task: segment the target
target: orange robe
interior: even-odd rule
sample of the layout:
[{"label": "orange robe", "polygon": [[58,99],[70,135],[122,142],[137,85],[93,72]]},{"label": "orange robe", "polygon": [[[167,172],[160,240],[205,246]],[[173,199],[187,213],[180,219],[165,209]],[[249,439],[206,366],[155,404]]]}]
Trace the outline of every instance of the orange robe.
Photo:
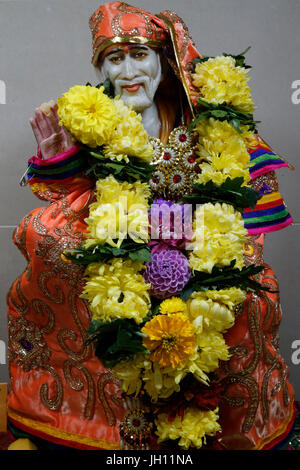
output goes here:
[{"label": "orange robe", "polygon": [[118,383],[109,371],[104,368],[94,354],[91,346],[85,346],[86,333],[91,317],[87,303],[79,297],[83,283],[83,270],[80,266],[68,263],[61,259],[61,253],[67,248],[77,246],[81,243],[86,227],[84,220],[88,214],[88,208],[93,196],[93,181],[83,177],[71,177],[58,184],[48,184],[48,189],[36,193],[39,197],[50,201],[50,205],[33,210],[23,219],[14,234],[14,241],[28,261],[27,269],[14,282],[8,295],[9,357],[11,384],[8,402],[8,417],[17,427],[54,442],[85,449],[93,448],[116,449],[120,447],[118,427],[124,413]]},{"label": "orange robe", "polygon": [[[59,181],[33,178],[30,183],[35,195],[51,203],[29,213],[21,222],[14,234],[14,241],[28,262],[26,269],[14,282],[8,295],[9,361],[11,384],[8,402],[8,416],[14,425],[32,434],[53,442],[83,449],[120,449],[119,427],[125,412],[119,384],[110,371],[104,368],[94,354],[92,347],[83,345],[91,317],[87,303],[79,297],[83,284],[83,268],[65,261],[61,256],[64,249],[79,246],[86,230],[84,219],[88,216],[88,205],[92,202],[94,183],[79,173]],[[288,370],[278,350],[278,330],[281,314],[278,294],[261,293],[262,295],[249,294],[242,309],[237,310],[235,324],[225,336],[233,355],[230,361],[222,363],[217,373],[225,389],[220,407],[220,420],[222,428],[222,445],[227,449],[267,448],[283,438],[288,432],[293,422],[294,410],[293,389],[287,380]],[[246,257],[250,262],[262,263],[263,235],[249,238],[249,244],[246,248]],[[277,286],[273,271],[268,266],[260,277],[264,285]]]}]

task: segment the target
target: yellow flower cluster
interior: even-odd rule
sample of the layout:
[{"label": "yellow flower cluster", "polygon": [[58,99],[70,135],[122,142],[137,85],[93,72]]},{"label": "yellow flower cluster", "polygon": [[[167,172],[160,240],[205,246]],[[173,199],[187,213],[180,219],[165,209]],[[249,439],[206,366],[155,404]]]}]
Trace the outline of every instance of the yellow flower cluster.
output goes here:
[{"label": "yellow flower cluster", "polygon": [[252,113],[254,109],[254,104],[251,95],[251,90],[247,83],[249,81],[248,70],[242,67],[236,66],[234,58],[227,56],[218,56],[196,65],[195,73],[193,75],[193,84],[199,88],[201,98],[208,102],[215,104],[224,104],[235,107],[237,110],[248,113]]},{"label": "yellow flower cluster", "polygon": [[93,148],[104,145],[103,153],[109,159],[128,162],[130,157],[136,157],[149,163],[153,155],[153,148],[149,142],[149,137],[142,124],[142,116],[136,113],[132,108],[125,105],[118,97],[111,99],[104,93],[104,87],[97,88],[92,86],[83,86],[77,85],[72,87],[65,93],[57,99],[58,107],[58,115],[60,119],[60,124],[65,126],[78,141],[88,146]]},{"label": "yellow flower cluster", "polygon": [[58,108],[57,112],[60,119],[60,124],[65,126],[76,139],[84,144],[94,148],[102,145],[110,140],[117,123],[117,117],[116,108],[113,102],[104,92],[104,87],[97,88],[90,86],[83,86],[77,85],[72,87],[57,100]]},{"label": "yellow flower cluster", "polygon": [[150,189],[148,184],[138,181],[133,183],[119,182],[111,175],[104,179],[99,179],[96,184],[96,202],[89,205],[89,216],[84,220],[87,224],[88,237],[84,244],[85,248],[100,244],[106,243],[112,246],[119,247],[124,239],[128,236],[137,243],[144,243],[148,241],[149,234],[148,231],[148,212],[149,208],[148,199],[150,195]]},{"label": "yellow flower cluster", "polygon": [[209,378],[207,374],[216,370],[219,366],[219,360],[225,361],[229,359],[229,351],[222,333],[234,325],[234,307],[245,300],[245,292],[240,289],[234,287],[217,291],[194,292],[186,303],[175,297],[163,301],[160,306],[161,315],[156,315],[141,331],[148,336],[144,340],[144,345],[151,351],[145,355],[137,354],[131,362],[124,362],[117,365],[113,370],[121,381],[124,392],[138,394],[144,383],[144,388],[153,402],[170,397],[174,393],[180,391],[180,383],[187,374],[193,374],[196,379],[209,386]]},{"label": "yellow flower cluster", "polygon": [[[133,319],[138,325],[142,324],[143,345],[148,352],[136,354],[131,361],[120,361],[113,369],[115,374],[122,382],[122,389],[126,394],[138,396],[143,389],[154,403],[180,391],[181,381],[189,374],[204,385],[209,385],[209,375],[219,367],[220,360],[229,360],[230,356],[223,334],[233,326],[235,319],[234,308],[245,300],[245,292],[235,287],[214,291],[193,292],[186,302],[177,297],[168,298],[162,302],[156,314],[149,320],[145,320],[151,308],[149,292],[150,284],[146,284],[142,275],[143,263],[128,259],[114,258],[105,263],[91,263],[85,271],[86,283],[81,297],[89,301],[93,319],[108,322],[118,319]],[[129,162],[130,157],[136,157],[149,163],[154,152],[142,123],[142,117],[118,99],[111,100],[103,92],[103,88],[77,87],[72,88],[58,100],[60,120],[79,141],[92,147],[103,146],[103,153],[108,159]],[[119,182],[112,175],[96,182],[96,201],[90,205],[89,216],[86,220],[88,232],[84,248],[106,243],[119,248],[127,235],[137,243],[146,243],[149,238],[149,223],[148,218],[150,190],[148,184]],[[232,205],[224,203],[207,203],[197,208],[194,214],[193,237],[188,247],[190,267],[194,270],[211,273],[214,266],[221,268],[236,260],[236,268],[244,267],[244,244],[248,238],[242,216]],[[242,134],[238,133],[231,123],[211,118],[200,121],[194,129],[198,136],[197,152],[201,159],[201,172],[196,179],[198,183],[213,182],[219,186],[228,178],[242,177],[245,185],[250,181],[249,169],[250,159],[247,149],[254,138],[247,126],[241,126]],[[254,108],[246,69],[236,66],[233,57],[217,57],[196,65],[193,84],[200,89],[200,97],[212,104],[225,104],[243,112],[252,113]],[[220,430],[218,408],[212,411],[205,411],[187,405],[182,419],[179,415],[170,423],[167,414],[158,412],[156,419],[158,442],[179,439],[179,446],[186,450],[190,447],[201,448],[206,442],[206,436],[213,436]]]},{"label": "yellow flower cluster", "polygon": [[244,133],[240,134],[234,129],[231,123],[210,118],[199,122],[195,129],[199,137],[197,148],[197,152],[203,161],[200,166],[201,172],[197,179],[197,183],[206,183],[212,180],[215,184],[220,185],[229,177],[232,179],[236,177],[243,177],[245,185],[249,182],[250,178],[249,170],[250,158],[247,148],[248,144],[247,139],[251,138],[251,134],[246,126],[242,127]]},{"label": "yellow flower cluster", "polygon": [[182,449],[186,450],[192,447],[199,449],[206,443],[206,436],[213,436],[222,429],[221,428],[218,422],[218,408],[210,411],[202,411],[197,408],[186,407],[183,419],[177,415],[174,421],[170,422],[166,413],[162,413],[158,415],[155,421],[157,428],[158,441],[159,443],[169,439],[174,440],[179,439],[179,445]]},{"label": "yellow flower cluster", "polygon": [[143,277],[140,273],[144,266],[142,262],[137,261],[133,261],[129,259],[114,258],[107,263],[90,263],[85,271],[86,283],[81,297],[89,301],[93,319],[105,322],[109,322],[119,318],[123,318],[134,319],[137,324],[140,324],[149,311],[150,307],[150,297],[148,292],[150,285],[145,283]]},{"label": "yellow flower cluster", "polygon": [[[235,317],[234,308],[245,300],[246,292],[236,287],[225,289],[193,292],[186,302],[174,297],[161,303],[158,318],[164,318],[164,332],[156,325],[144,332],[149,335],[144,341],[145,345],[156,353],[162,345],[158,343],[158,334],[163,342],[171,330],[170,326],[177,315],[184,316],[194,328],[196,347],[192,350],[172,368],[165,357],[162,362],[150,354],[139,371],[146,390],[154,403],[161,398],[167,398],[180,390],[180,383],[187,374],[191,374],[202,383],[209,385],[209,374],[218,368],[220,360],[227,361],[230,357],[229,350],[224,338],[224,333],[234,325]],[[207,203],[197,208],[194,214],[193,237],[188,247],[190,267],[194,270],[211,273],[214,266],[220,268],[230,265],[232,261],[237,260],[235,266],[241,269],[244,265],[244,245],[247,239],[247,234],[242,216],[232,205],[224,203]],[[202,184],[212,181],[219,186],[229,178],[242,177],[244,186],[250,181],[249,167],[250,161],[248,150],[249,146],[254,145],[253,135],[245,125],[241,125],[242,132],[238,133],[231,123],[212,118],[200,120],[194,129],[198,136],[197,153],[201,159],[201,172],[195,182]],[[233,57],[218,57],[196,65],[193,84],[200,89],[200,97],[212,104],[225,104],[243,112],[251,113],[254,109],[248,84],[247,70],[236,66]],[[218,407],[213,411],[204,411],[187,406],[184,411],[184,417],[177,416],[174,421],[170,422],[166,413],[158,414],[156,420],[158,443],[170,439],[175,440],[179,439],[179,444],[184,450],[192,447],[201,448],[208,435],[213,436],[221,430],[218,420]],[[177,333],[176,338],[180,337],[180,327]]]},{"label": "yellow flower cluster", "polygon": [[131,108],[125,105],[122,100],[116,99],[113,101],[116,108],[117,118],[117,124],[109,142],[104,147],[104,154],[111,159],[113,159],[129,161],[128,157],[133,156],[149,162],[153,155],[153,148],[149,143],[149,137],[142,124],[142,116],[138,114]]},{"label": "yellow flower cluster", "polygon": [[[196,335],[196,347],[194,353],[188,357],[184,363],[174,368],[170,366],[161,368],[158,363],[146,359],[140,372],[140,377],[144,383],[144,389],[151,398],[152,402],[156,403],[160,399],[164,399],[168,398],[174,393],[180,391],[180,383],[188,374],[192,374],[198,381],[209,386],[209,378],[207,374],[216,370],[219,366],[219,360],[229,360],[229,355],[228,348],[222,334],[214,330],[204,330],[201,334]],[[134,390],[135,384],[130,382],[136,380],[133,376],[129,377],[124,364],[123,374],[128,377],[127,388],[130,384]],[[119,378],[122,377],[118,374]]]},{"label": "yellow flower cluster", "polygon": [[168,398],[174,393],[179,391],[180,389],[179,381],[176,382],[176,370],[171,367],[167,368],[161,369],[156,362],[153,363],[149,358],[149,354],[143,355],[139,354],[134,356],[133,361],[123,361],[117,364],[113,369],[115,374],[122,382],[122,388],[125,393],[138,395],[143,385],[146,392],[151,398],[152,402],[157,402],[159,398]]},{"label": "yellow flower cluster", "polygon": [[210,272],[214,266],[221,267],[228,266],[234,258],[236,260],[236,267],[242,268],[244,264],[243,258],[244,250],[244,244],[247,239],[247,234],[241,214],[230,205],[225,203],[219,204],[206,203],[196,209],[194,216],[193,229],[193,237],[189,246],[190,252],[189,257],[190,267],[194,270]]}]

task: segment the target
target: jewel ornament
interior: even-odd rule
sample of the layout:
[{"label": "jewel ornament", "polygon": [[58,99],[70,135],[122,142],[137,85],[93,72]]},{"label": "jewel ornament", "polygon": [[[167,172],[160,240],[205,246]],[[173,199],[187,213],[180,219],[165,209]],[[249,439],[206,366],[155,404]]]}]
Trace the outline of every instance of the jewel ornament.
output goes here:
[{"label": "jewel ornament", "polygon": [[[192,190],[192,182],[196,177],[199,171],[199,162],[202,160],[196,154],[195,150],[196,148],[193,144],[193,138],[186,126],[180,126],[172,131],[169,137],[166,147],[156,138],[150,138],[149,140],[154,150],[152,163],[156,168],[153,174],[153,177],[149,184],[154,193],[154,197],[159,197],[163,195],[166,199],[174,200],[178,200],[182,194],[189,194]],[[160,177],[158,182],[157,177]]]}]

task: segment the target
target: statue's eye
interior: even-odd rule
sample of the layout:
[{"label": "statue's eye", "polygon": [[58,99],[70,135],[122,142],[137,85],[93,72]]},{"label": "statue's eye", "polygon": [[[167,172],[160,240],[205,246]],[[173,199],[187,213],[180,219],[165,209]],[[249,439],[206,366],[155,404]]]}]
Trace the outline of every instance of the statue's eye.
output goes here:
[{"label": "statue's eye", "polygon": [[132,51],[132,54],[131,54],[135,59],[140,60],[141,60],[148,56],[148,53],[146,51],[142,50],[135,50],[137,51]]},{"label": "statue's eye", "polygon": [[109,57],[109,61],[115,64],[116,64],[120,63],[123,59],[123,57],[120,53],[120,55],[116,55],[112,56]]}]

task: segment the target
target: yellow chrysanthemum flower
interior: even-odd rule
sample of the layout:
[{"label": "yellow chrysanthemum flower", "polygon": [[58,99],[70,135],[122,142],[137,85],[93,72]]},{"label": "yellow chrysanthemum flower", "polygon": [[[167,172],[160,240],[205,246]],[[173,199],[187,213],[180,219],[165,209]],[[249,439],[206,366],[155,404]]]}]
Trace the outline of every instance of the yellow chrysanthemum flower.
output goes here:
[{"label": "yellow chrysanthemum flower", "polygon": [[88,237],[84,244],[86,248],[93,246],[100,243],[107,243],[112,246],[119,247],[124,239],[128,236],[137,243],[144,243],[148,241],[149,236],[148,225],[149,227],[148,212],[149,208],[148,199],[150,196],[150,189],[148,184],[138,181],[131,184],[126,182],[119,182],[111,175],[106,178],[96,182],[96,193],[97,201],[89,205],[89,217],[84,220],[87,224]]},{"label": "yellow chrysanthemum flower", "polygon": [[128,162],[128,157],[133,156],[149,162],[151,161],[154,152],[153,148],[149,143],[149,137],[142,124],[142,116],[136,113],[132,108],[125,105],[122,100],[116,99],[115,98],[114,103],[116,107],[117,117],[118,122],[116,128],[111,137],[111,141],[107,142],[104,148],[104,154],[111,159],[124,160]]},{"label": "yellow chrysanthemum flower", "polygon": [[214,330],[204,331],[197,335],[197,344],[200,350],[199,355],[196,361],[197,364],[200,369],[205,372],[208,373],[215,371],[219,366],[219,360],[226,361],[230,358],[228,347],[222,334]]},{"label": "yellow chrysanthemum flower", "polygon": [[117,364],[113,369],[114,373],[121,381],[122,386],[122,390],[129,395],[133,395],[137,396],[141,390],[142,384],[142,372],[143,368],[147,363],[145,355],[141,354],[134,355],[133,361],[122,361]]},{"label": "yellow chrysanthemum flower", "polygon": [[174,369],[171,367],[161,369],[156,362],[149,361],[148,363],[145,363],[145,369],[143,373],[143,378],[144,388],[146,392],[150,397],[152,402],[156,403],[160,399],[165,399],[170,397],[174,393],[180,391],[180,385],[176,378],[175,372],[178,368]]},{"label": "yellow chrysanthemum flower", "polygon": [[180,439],[178,443],[181,448],[186,450],[192,447],[199,449],[206,443],[206,436],[213,436],[221,430],[220,424],[218,422],[218,408],[210,411],[202,411],[197,408],[187,407],[184,414],[183,418],[177,415],[174,421],[170,422],[166,413],[158,414],[155,422],[157,429],[158,443],[171,439],[172,440]]},{"label": "yellow chrysanthemum flower", "polygon": [[[195,350],[193,354],[189,356],[185,362],[181,365],[179,365],[175,368],[170,366],[161,368],[156,362],[149,362],[146,367],[142,375],[145,390],[151,398],[152,402],[156,402],[160,399],[164,399],[169,397],[174,393],[180,391],[180,383],[188,374],[192,374],[198,381],[206,385],[209,385],[209,377],[201,368],[202,364],[200,360],[200,353]],[[210,364],[208,364],[206,369],[210,369]]]},{"label": "yellow chrysanthemum flower", "polygon": [[145,283],[143,276],[139,273],[144,267],[142,262],[126,259],[114,258],[107,263],[92,263],[88,265],[85,274],[87,280],[81,297],[90,301],[90,307],[94,320],[108,322],[120,318],[134,319],[137,324],[142,322],[149,311],[150,307],[150,297],[148,291],[151,285]]},{"label": "yellow chrysanthemum flower", "polygon": [[205,161],[200,165],[201,171],[197,179],[197,183],[205,183],[211,180],[220,186],[227,178],[243,177],[245,185],[250,179],[249,169],[250,161],[250,157],[247,148],[247,140],[251,134],[244,125],[243,134],[239,134],[228,121],[222,122],[212,118],[209,119],[200,121],[196,128],[199,138],[197,148],[197,152],[201,158]]},{"label": "yellow chrysanthemum flower", "polygon": [[214,266],[222,267],[230,265],[231,261],[235,259],[237,263],[235,267],[242,268],[244,264],[243,256],[244,252],[244,244],[247,239],[247,234],[241,214],[230,205],[225,203],[219,204],[206,203],[196,209],[193,225],[193,237],[191,242],[188,246],[190,267],[195,270],[210,272]]},{"label": "yellow chrysanthemum flower", "polygon": [[104,87],[97,88],[90,86],[83,86],[77,85],[72,87],[57,100],[58,108],[57,112],[60,119],[60,124],[64,125],[78,141],[93,148],[104,144],[110,141],[112,135],[117,123],[117,114],[114,102],[104,92]]},{"label": "yellow chrysanthemum flower", "polygon": [[[211,164],[205,162],[200,165],[201,171],[196,180],[197,183],[204,184],[210,181],[212,181],[219,186],[226,181],[228,177],[232,179],[238,177],[242,177],[244,181],[242,185],[246,185],[250,179],[250,174],[248,169],[243,169],[239,167],[235,164],[233,160],[233,156],[227,157],[222,156],[221,159],[216,153]],[[223,168],[219,169],[215,169],[217,165],[222,165]],[[226,160],[230,161],[226,167]]]},{"label": "yellow chrysanthemum flower", "polygon": [[185,313],[186,311],[186,304],[180,298],[176,297],[172,297],[163,301],[160,305],[160,313],[163,314],[167,314],[180,313],[178,312]]},{"label": "yellow chrysanthemum flower", "polygon": [[218,331],[223,332],[227,330],[233,326],[235,318],[234,312],[224,305],[218,302],[215,302],[210,299],[204,299],[200,297],[194,296],[192,298],[190,297],[188,301],[189,311],[189,315],[192,320],[193,318],[193,324],[197,332],[202,333],[204,328],[209,329],[214,329]]},{"label": "yellow chrysanthemum flower", "polygon": [[193,293],[190,298],[203,299],[211,299],[225,305],[232,310],[236,306],[245,301],[246,297],[246,292],[240,288],[234,287],[230,288],[217,290],[211,290],[196,292]]},{"label": "yellow chrysanthemum flower", "polygon": [[249,155],[244,154],[249,145],[249,141],[253,141],[254,137],[252,132],[249,130],[248,126],[241,125],[241,133],[237,132],[230,122],[225,121],[221,121],[212,117],[208,119],[204,119],[199,122],[195,128],[196,131],[199,138],[199,145],[201,145],[204,139],[209,139],[209,141],[213,142],[215,146],[216,152],[223,152],[229,144],[230,148],[230,153],[238,151],[239,155],[238,160],[247,163],[249,160]]},{"label": "yellow chrysanthemum flower", "polygon": [[195,350],[195,332],[193,326],[185,315],[181,313],[175,313],[171,316],[163,315],[156,315],[153,319],[146,323],[142,330],[142,331],[146,336],[143,341],[144,346],[151,352],[150,358],[153,362],[157,362],[160,367],[172,366],[174,368],[184,363],[188,356],[192,354]]},{"label": "yellow chrysanthemum flower", "polygon": [[246,294],[243,290],[233,287],[233,288],[216,291],[215,290],[200,292],[193,292],[187,301],[187,304],[189,317],[195,327],[197,333],[201,333],[205,329],[214,329],[220,332],[224,332],[233,326],[235,320],[235,316],[233,308],[245,300]]},{"label": "yellow chrysanthemum flower", "polygon": [[210,103],[217,104],[226,104],[234,107],[240,111],[250,113],[254,112],[254,104],[251,95],[251,90],[247,83],[250,78],[247,69],[235,65],[235,61],[232,57],[218,56],[196,65],[195,73],[193,75],[193,84],[199,88],[201,98]]}]

